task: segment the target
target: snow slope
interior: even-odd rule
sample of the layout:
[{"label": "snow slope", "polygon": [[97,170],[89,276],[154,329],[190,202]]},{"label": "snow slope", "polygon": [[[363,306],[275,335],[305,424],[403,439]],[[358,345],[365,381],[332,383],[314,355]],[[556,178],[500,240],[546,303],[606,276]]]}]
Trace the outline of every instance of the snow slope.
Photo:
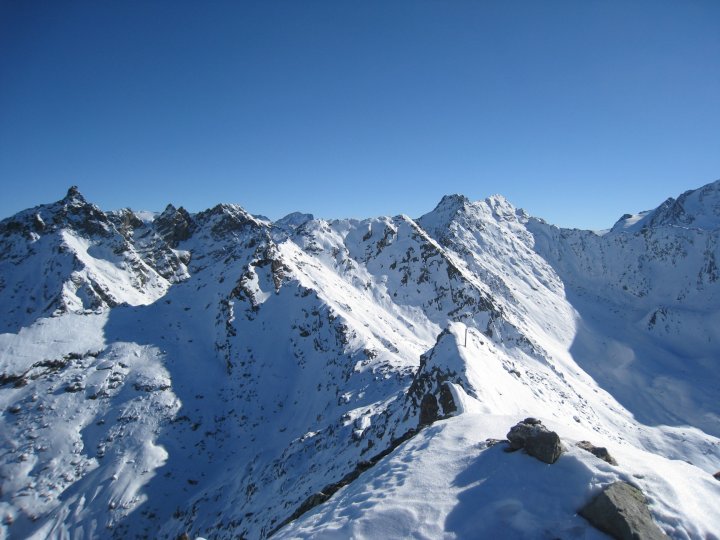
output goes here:
[{"label": "snow slope", "polygon": [[[612,447],[612,452],[624,466],[615,467],[572,445],[556,464],[550,466],[520,453],[506,454],[500,445],[488,446],[487,437],[503,437],[517,417],[469,413],[442,421],[423,431],[366,474],[361,480],[346,487],[327,503],[310,512],[277,534],[276,538],[424,538],[429,539],[450,538],[601,539],[607,537],[589,525],[576,511],[603,487],[621,478],[652,494],[651,507],[655,519],[672,538],[717,538],[718,524],[714,502],[705,496],[718,493],[715,481],[684,462],[676,462],[630,447]],[[589,437],[598,438],[595,433],[550,422],[549,426],[562,432],[569,444]],[[699,491],[688,486],[701,486]]]},{"label": "snow slope", "polygon": [[[183,532],[207,538],[326,537],[416,537],[601,538],[575,511],[605,484],[622,477],[647,493],[655,520],[672,538],[717,538],[720,524],[711,506],[720,489],[712,474],[720,468],[720,376],[718,372],[718,238],[720,183],[685,194],[638,218],[625,217],[607,234],[558,229],[526,214],[498,195],[474,203],[461,196],[446,196],[433,211],[416,220],[404,216],[328,221],[298,212],[274,223],[226,203],[194,215],[170,205],[161,213],[103,212],[72,188],[63,200],[31,209],[0,222],[0,297],[6,309],[0,321],[0,521],[0,538],[175,538]],[[487,444],[525,416],[539,417],[562,436],[569,451],[552,467]],[[573,445],[582,438],[608,447],[620,464],[613,467]]]},{"label": "snow slope", "polygon": [[720,399],[716,362],[720,335],[720,277],[716,265],[720,252],[719,234],[720,214],[719,181],[666,202],[648,215],[642,228],[616,226],[602,237],[588,231],[560,230],[532,218],[526,225],[535,237],[535,248],[553,267],[566,286],[568,300],[578,312],[580,323],[570,350],[574,359],[643,423],[697,426],[716,436],[720,436]]}]

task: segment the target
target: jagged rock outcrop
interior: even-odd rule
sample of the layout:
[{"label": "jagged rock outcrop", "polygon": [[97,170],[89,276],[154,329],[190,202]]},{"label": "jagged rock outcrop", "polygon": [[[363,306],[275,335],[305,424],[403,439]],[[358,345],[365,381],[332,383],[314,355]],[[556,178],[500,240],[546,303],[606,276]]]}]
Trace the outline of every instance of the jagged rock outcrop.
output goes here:
[{"label": "jagged rock outcrop", "polygon": [[454,338],[449,330],[445,330],[438,336],[436,344],[429,352],[421,356],[419,368],[407,393],[407,397],[412,407],[419,411],[418,418],[419,427],[429,425],[438,420],[449,416],[456,412],[458,408],[449,384],[456,383],[472,393],[472,389],[463,371],[461,361],[447,362],[447,357],[441,349],[453,346]]},{"label": "jagged rock outcrop", "polygon": [[183,207],[175,208],[172,204],[168,204],[164,211],[154,220],[153,225],[159,236],[172,248],[177,247],[180,242],[189,239],[195,227],[195,223],[189,213]]}]

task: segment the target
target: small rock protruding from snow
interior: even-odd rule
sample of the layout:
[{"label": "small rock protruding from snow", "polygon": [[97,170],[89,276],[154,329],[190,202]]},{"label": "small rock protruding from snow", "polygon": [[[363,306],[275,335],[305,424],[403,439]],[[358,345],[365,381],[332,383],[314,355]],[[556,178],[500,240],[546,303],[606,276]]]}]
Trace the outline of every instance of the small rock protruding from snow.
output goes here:
[{"label": "small rock protruding from snow", "polygon": [[605,447],[598,447],[594,445],[588,441],[581,441],[577,443],[578,447],[590,453],[612,465],[618,465],[617,461],[613,458]]},{"label": "small rock protruding from snow", "polygon": [[17,414],[21,412],[22,411],[22,407],[18,404],[14,404],[7,408],[7,411],[11,414]]},{"label": "small rock protruding from snow", "polygon": [[528,418],[512,427],[506,436],[510,443],[509,450],[512,451],[523,449],[530,455],[546,463],[551,464],[555,463],[564,450],[560,438],[556,432],[550,431],[538,420],[534,418]]},{"label": "small rock protruding from snow", "polygon": [[605,489],[589,503],[580,510],[579,514],[589,521],[593,526],[619,540],[655,540],[668,537],[654,522],[650,514],[644,494],[638,489],[623,481],[619,481],[612,484]]},{"label": "small rock protruding from snow", "polygon": [[715,473],[714,473],[713,477],[717,480],[720,481],[720,471],[719,471]]},{"label": "small rock protruding from snow", "polygon": [[509,441],[505,439],[488,438],[482,443],[481,444],[481,448],[490,448],[498,444],[504,443],[505,444],[509,443]]}]

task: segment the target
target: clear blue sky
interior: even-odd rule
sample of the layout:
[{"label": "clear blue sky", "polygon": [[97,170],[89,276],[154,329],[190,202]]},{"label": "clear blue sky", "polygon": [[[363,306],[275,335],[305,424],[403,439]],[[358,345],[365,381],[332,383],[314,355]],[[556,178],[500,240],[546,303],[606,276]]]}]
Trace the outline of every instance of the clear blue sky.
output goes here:
[{"label": "clear blue sky", "polygon": [[498,192],[531,213],[559,225],[598,228],[608,227],[623,213],[652,208],[670,196],[720,178],[720,1],[584,1],[342,1],[131,1],[45,2],[0,0],[0,218],[29,206],[58,199],[72,183],[101,208],[161,209],[169,202],[197,211],[219,202],[233,202],[274,219],[297,209],[325,217],[360,217],[404,213],[417,217],[432,208],[444,193],[462,193],[475,200]]}]

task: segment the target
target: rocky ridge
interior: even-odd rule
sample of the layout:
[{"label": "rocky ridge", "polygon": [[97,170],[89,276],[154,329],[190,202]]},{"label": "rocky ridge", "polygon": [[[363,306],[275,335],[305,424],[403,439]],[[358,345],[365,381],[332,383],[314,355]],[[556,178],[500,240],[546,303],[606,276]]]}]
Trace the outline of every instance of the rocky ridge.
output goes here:
[{"label": "rocky ridge", "polygon": [[[433,211],[415,221],[407,216],[328,221],[297,213],[272,224],[228,203],[196,214],[171,205],[151,220],[130,210],[103,213],[72,187],[63,200],[31,209],[0,222],[0,299],[9,308],[0,322],[0,403],[3,410],[2,533],[14,537],[175,537],[184,533],[220,538],[281,536],[288,523],[310,519],[344,486],[361,485],[367,471],[386,462],[427,426],[450,426],[459,417],[544,414],[570,423],[589,438],[671,459],[688,460],[708,474],[717,470],[720,455],[716,371],[711,360],[718,350],[715,260],[718,255],[717,228],[711,228],[717,183],[677,198],[683,211],[657,210],[657,218],[639,230],[617,226],[607,234],[557,229],[518,210],[499,195],[474,203],[461,196],[446,196]],[[664,529],[705,530],[666,514]]]}]

